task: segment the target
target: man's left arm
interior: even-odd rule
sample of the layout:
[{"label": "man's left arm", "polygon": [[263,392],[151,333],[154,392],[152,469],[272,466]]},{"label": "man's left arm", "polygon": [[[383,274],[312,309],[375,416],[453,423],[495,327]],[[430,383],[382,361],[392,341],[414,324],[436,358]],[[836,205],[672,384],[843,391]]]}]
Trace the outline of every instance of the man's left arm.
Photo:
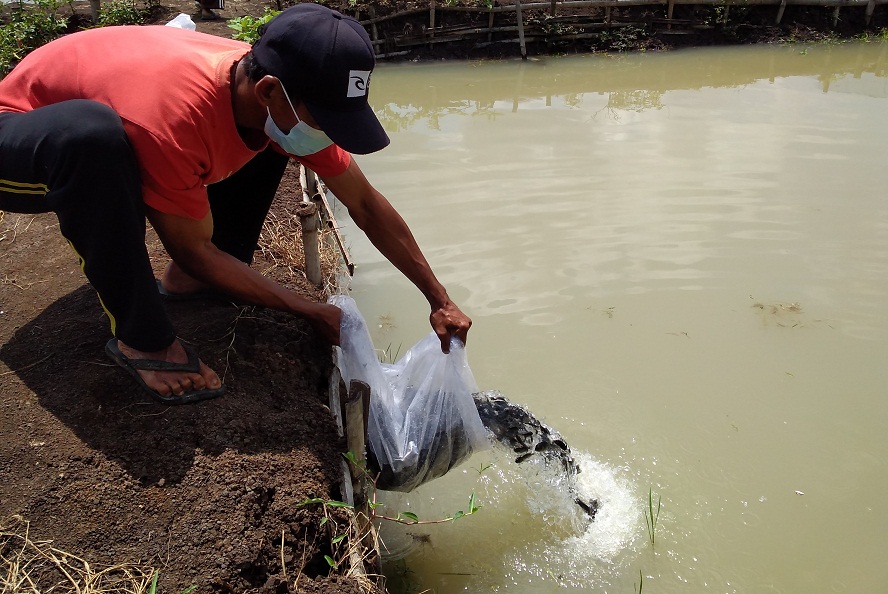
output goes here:
[{"label": "man's left arm", "polygon": [[450,299],[445,288],[437,279],[415,240],[407,224],[385,197],[370,184],[353,158],[346,171],[339,175],[324,178],[325,184],[346,207],[353,221],[363,230],[375,247],[423,293],[431,307],[430,324],[441,341],[442,351],[449,352],[450,337],[454,335],[465,343],[472,321]]}]

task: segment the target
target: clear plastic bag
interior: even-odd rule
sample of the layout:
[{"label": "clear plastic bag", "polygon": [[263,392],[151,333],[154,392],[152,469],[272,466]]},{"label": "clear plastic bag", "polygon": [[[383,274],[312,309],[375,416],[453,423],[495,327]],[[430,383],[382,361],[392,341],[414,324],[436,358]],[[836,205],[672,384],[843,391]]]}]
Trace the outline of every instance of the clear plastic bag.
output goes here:
[{"label": "clear plastic bag", "polygon": [[372,472],[379,472],[376,487],[383,490],[411,491],[420,485],[440,476],[470,457],[472,453],[489,448],[490,444],[472,397],[478,390],[469,367],[464,345],[453,338],[449,354],[442,353],[438,337],[433,332],[414,345],[394,364],[379,363],[364,320],[352,298],[344,296],[333,296],[329,301],[342,309],[339,367],[347,386],[353,380],[363,381],[371,387],[370,412],[368,422],[368,465]]}]

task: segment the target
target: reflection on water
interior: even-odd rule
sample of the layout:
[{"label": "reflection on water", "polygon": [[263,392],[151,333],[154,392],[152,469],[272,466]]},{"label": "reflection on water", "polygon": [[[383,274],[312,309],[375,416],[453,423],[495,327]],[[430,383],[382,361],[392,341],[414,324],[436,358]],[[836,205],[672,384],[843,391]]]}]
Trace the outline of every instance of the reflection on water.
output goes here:
[{"label": "reflection on water", "polygon": [[[888,46],[860,44],[852,48],[820,47],[744,48],[745,55],[732,49],[684,50],[667,54],[589,55],[570,58],[542,59],[507,64],[482,62],[465,64],[386,65],[384,74],[374,78],[373,101],[379,118],[390,132],[408,129],[418,122],[438,131],[441,116],[457,115],[496,118],[507,109],[512,112],[535,107],[540,101],[550,108],[555,102],[570,107],[580,107],[588,96],[606,96],[605,110],[612,112],[663,109],[663,93],[679,90],[699,90],[709,88],[740,88],[764,81],[772,83],[781,78],[805,77],[818,82],[822,91],[853,92],[881,98],[888,97],[888,81],[884,80],[888,75]],[[844,79],[873,78],[865,83],[845,84]],[[426,84],[414,84],[417,77],[426,77]],[[833,57],[838,51],[842,54],[837,60]]]},{"label": "reflection on water", "polygon": [[[588,452],[599,480],[619,494],[600,533],[566,530],[558,513],[538,513],[519,478],[498,467],[484,485],[436,481],[407,499],[411,508],[448,498],[460,506],[471,490],[484,488],[482,513],[437,529],[430,541],[401,560],[417,591],[633,592],[642,572],[646,593],[880,591],[888,580],[882,543],[888,517],[877,496],[888,489],[887,451],[888,387],[888,172],[884,160],[888,123],[888,51],[883,43],[684,50],[666,54],[574,57],[517,62],[382,66],[374,75],[372,99],[393,139],[389,149],[357,160],[404,216],[451,295],[474,319],[467,352],[480,388],[500,390],[563,434],[574,451]],[[427,332],[427,306],[419,293],[342,218],[358,269],[351,288],[379,347],[410,345]],[[654,548],[646,540],[642,511],[649,489],[663,497],[663,520]]]}]

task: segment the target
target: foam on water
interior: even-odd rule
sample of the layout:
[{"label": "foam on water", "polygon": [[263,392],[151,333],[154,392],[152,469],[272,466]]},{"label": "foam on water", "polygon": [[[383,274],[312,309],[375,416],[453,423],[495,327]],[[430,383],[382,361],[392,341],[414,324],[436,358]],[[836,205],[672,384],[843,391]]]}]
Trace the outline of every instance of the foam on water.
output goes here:
[{"label": "foam on water", "polygon": [[[572,522],[576,529],[569,533],[551,534],[547,539],[543,528],[538,534],[544,537],[532,543],[512,559],[512,567],[519,572],[528,572],[551,583],[553,579],[563,586],[580,587],[594,583],[601,586],[618,580],[624,568],[636,555],[636,543],[643,535],[639,498],[634,491],[632,482],[606,463],[597,460],[587,453],[574,454],[581,471],[574,484],[574,493],[561,489],[555,492],[535,490],[529,493],[528,506],[536,506],[541,498],[553,498],[561,501],[562,511],[570,511],[581,520]],[[593,522],[574,511],[579,507],[573,501],[574,495],[584,500],[598,500],[599,506]]]},{"label": "foam on water", "polygon": [[614,469],[584,453],[574,456],[583,471],[576,477],[576,488],[581,497],[598,499],[599,509],[594,522],[590,523],[582,534],[569,538],[565,543],[567,549],[577,551],[582,555],[611,563],[617,555],[631,544],[638,535],[639,521],[639,510],[637,497],[633,494],[633,487],[628,479],[618,477]]}]

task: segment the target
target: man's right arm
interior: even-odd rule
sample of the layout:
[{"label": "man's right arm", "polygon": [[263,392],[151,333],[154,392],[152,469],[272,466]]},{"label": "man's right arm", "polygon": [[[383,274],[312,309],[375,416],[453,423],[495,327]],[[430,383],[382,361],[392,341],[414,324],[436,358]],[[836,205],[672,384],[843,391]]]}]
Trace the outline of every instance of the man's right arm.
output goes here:
[{"label": "man's right arm", "polygon": [[232,256],[218,249],[211,241],[213,227],[211,213],[197,220],[161,212],[147,206],[148,218],[173,261],[186,273],[216,290],[229,295],[242,302],[286,312],[310,320],[327,341],[335,345],[339,345],[339,335],[341,312],[336,306],[310,301],[279,285]]}]

